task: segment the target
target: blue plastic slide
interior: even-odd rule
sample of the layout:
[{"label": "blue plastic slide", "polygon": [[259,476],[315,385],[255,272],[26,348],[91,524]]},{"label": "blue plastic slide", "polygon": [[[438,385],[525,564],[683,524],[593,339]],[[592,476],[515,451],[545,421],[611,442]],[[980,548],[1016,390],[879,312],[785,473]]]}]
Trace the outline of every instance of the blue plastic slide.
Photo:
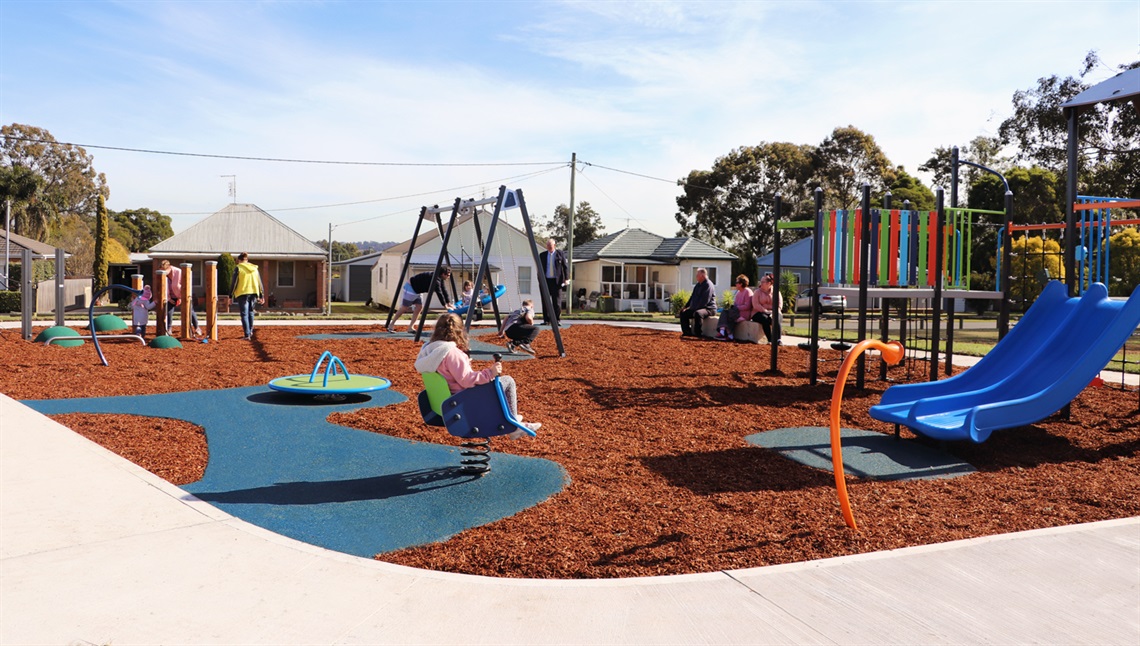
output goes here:
[{"label": "blue plastic slide", "polygon": [[[501,284],[496,286],[494,293],[494,297],[497,299],[502,297],[506,291],[506,286]],[[491,303],[491,294],[481,294],[480,299],[480,303],[484,305]],[[452,312],[459,315],[467,314],[468,306],[458,306]]]},{"label": "blue plastic slide", "polygon": [[880,403],[869,411],[874,419],[900,424],[935,439],[985,441],[994,430],[1028,425],[1053,414],[1078,395],[1100,373],[1140,323],[1140,287],[1125,301],[1109,299],[1103,284],[1093,284],[1081,298],[1065,298],[1063,284],[1052,282],[1012,331],[975,366],[952,378],[937,382],[894,386],[885,392]]}]

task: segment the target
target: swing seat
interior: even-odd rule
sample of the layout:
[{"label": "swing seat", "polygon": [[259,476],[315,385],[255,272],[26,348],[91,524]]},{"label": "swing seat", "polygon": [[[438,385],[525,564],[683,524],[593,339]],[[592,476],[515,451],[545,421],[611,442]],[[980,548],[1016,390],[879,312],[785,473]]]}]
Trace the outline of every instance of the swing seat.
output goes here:
[{"label": "swing seat", "polygon": [[[494,293],[494,298],[497,299],[502,298],[506,292],[506,286],[501,284],[496,286]],[[454,314],[462,315],[466,314],[469,307],[467,306],[462,306],[457,304],[457,306],[452,310]],[[490,294],[482,294],[479,298],[480,305],[485,305],[490,304],[492,297]]]},{"label": "swing seat", "polygon": [[466,389],[452,395],[444,377],[438,373],[430,372],[421,374],[425,387],[418,397],[421,414],[425,423],[434,426],[444,426],[450,434],[462,438],[488,438],[521,430],[532,436],[537,435],[510,414],[506,399],[498,380]]}]

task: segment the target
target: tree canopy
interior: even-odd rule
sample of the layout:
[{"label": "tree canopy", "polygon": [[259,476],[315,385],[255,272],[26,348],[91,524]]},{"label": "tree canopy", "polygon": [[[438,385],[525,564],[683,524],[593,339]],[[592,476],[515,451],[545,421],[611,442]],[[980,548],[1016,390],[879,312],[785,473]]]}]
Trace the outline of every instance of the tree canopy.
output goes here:
[{"label": "tree canopy", "polygon": [[[604,235],[604,227],[600,214],[585,200],[576,205],[574,215],[574,226],[573,245],[576,247],[596,239]],[[565,204],[559,204],[550,218],[540,221],[540,226],[547,236],[555,239],[564,245],[567,238],[567,233],[569,226],[569,207]]]},{"label": "tree canopy", "polygon": [[132,252],[145,252],[158,243],[174,235],[171,224],[171,218],[157,211],[147,208],[141,208],[114,212],[109,212],[111,236]]},{"label": "tree canopy", "polygon": [[[40,240],[46,240],[49,234],[67,215],[93,217],[98,196],[109,197],[105,176],[95,171],[92,157],[81,147],[58,143],[47,130],[23,124],[13,124],[0,127],[0,167],[5,169],[4,180],[0,185],[12,199],[13,228],[22,234]],[[29,172],[39,177],[32,180]]]}]

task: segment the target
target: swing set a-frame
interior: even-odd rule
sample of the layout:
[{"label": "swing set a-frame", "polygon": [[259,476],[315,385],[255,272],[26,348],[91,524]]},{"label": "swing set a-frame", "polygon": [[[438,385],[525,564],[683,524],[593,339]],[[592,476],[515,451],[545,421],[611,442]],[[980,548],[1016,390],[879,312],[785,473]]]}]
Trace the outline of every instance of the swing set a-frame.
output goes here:
[{"label": "swing set a-frame", "polygon": [[[486,284],[497,326],[501,326],[502,320],[495,288],[490,279],[489,260],[497,227],[503,211],[519,208],[529,246],[544,309],[547,313],[553,311],[553,305],[546,281],[542,278],[541,263],[532,224],[521,189],[508,189],[504,184],[496,197],[477,200],[465,200],[456,198],[451,208],[447,227],[443,228],[441,216],[448,208],[435,206],[421,209],[397,284],[397,288],[388,315],[387,326],[391,325],[405,282],[409,277],[411,262],[424,220],[434,221],[441,240],[440,251],[432,273],[433,286],[450,255],[448,244],[460,214],[470,211],[473,215],[473,222],[481,252],[481,257],[474,283],[477,289]],[[420,313],[419,321],[415,323],[415,341],[420,341],[427,316],[432,304],[433,290],[429,290]],[[494,203],[494,209],[485,240],[483,239],[477,209]],[[560,356],[566,356],[557,317],[551,317],[551,326]],[[475,308],[468,307],[464,322],[465,330],[469,332]],[[451,281],[452,293],[456,295],[454,273]]]}]

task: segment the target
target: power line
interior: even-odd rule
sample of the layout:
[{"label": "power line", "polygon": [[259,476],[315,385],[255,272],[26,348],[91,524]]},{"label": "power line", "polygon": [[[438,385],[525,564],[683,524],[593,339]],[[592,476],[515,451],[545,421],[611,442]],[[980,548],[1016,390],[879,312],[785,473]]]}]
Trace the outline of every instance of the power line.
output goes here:
[{"label": "power line", "polygon": [[590,166],[615,172],[643,178],[667,183],[685,188],[691,188],[705,190],[712,192],[715,190],[710,188],[686,183],[682,180],[672,180],[629,171],[614,168],[579,160],[579,162],[586,166]]},{"label": "power line", "polygon": [[[648,225],[643,222],[634,216],[611,196],[607,193],[599,186],[585,173],[581,173],[580,176],[591,184],[596,189],[606,197],[621,210],[627,214],[628,218],[638,222],[638,224],[644,227]],[[627,221],[627,229],[628,227],[628,219]]]},{"label": "power line", "polygon": [[64,142],[25,137],[7,136],[9,140],[52,145],[56,145],[147,154],[248,161],[287,163],[363,166],[400,167],[477,167],[566,165],[566,161],[548,162],[501,162],[455,163],[403,162],[376,162],[280,158],[168,151]]}]

